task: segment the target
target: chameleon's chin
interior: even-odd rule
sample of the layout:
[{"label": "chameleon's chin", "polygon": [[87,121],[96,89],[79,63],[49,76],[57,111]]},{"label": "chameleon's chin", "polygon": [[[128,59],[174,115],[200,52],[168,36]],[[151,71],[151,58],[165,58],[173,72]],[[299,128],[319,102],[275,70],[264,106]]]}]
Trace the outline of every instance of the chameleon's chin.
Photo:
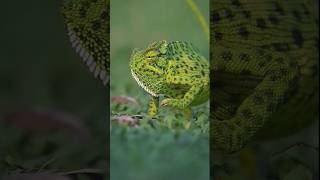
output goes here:
[{"label": "chameleon's chin", "polygon": [[131,72],[132,76],[138,84],[140,87],[141,87],[147,92],[151,95],[155,97],[156,97],[160,96],[157,94],[146,86],[145,86],[143,82],[141,81],[140,80],[134,71],[131,69]]}]

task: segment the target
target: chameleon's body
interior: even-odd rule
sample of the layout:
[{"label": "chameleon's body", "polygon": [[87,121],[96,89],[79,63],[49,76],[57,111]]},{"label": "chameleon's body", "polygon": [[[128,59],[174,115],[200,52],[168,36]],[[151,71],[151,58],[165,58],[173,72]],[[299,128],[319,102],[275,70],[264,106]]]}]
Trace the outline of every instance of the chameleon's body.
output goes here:
[{"label": "chameleon's body", "polygon": [[234,152],[240,149],[257,135],[265,137],[269,135],[274,136],[292,133],[317,118],[318,94],[318,14],[316,1],[300,0],[213,0],[211,6],[211,94],[211,138],[212,148],[222,150],[226,152]]},{"label": "chameleon's body", "polygon": [[105,86],[109,81],[109,47],[110,49],[109,40],[109,0],[63,0],[62,12],[66,26],[67,31],[71,41],[72,45],[83,60],[85,64],[89,67],[90,71],[93,72],[95,77],[100,79]]},{"label": "chameleon's body", "polygon": [[188,113],[190,107],[196,105],[203,103],[208,100],[209,94],[209,63],[190,43],[177,41],[173,42],[160,41],[151,44],[144,50],[139,51],[135,50],[131,56],[130,67],[132,75],[139,85],[152,96],[149,105],[148,114],[152,116],[156,115],[159,98],[159,95],[164,95],[167,99],[162,100],[160,105],[181,109]]}]

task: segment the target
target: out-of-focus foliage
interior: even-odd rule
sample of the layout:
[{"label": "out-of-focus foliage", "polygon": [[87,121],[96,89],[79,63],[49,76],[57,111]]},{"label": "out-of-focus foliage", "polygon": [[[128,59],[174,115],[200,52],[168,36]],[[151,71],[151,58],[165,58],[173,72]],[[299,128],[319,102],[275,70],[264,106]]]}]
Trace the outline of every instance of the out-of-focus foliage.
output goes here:
[{"label": "out-of-focus foliage", "polygon": [[0,174],[23,172],[36,172],[51,171],[64,172],[84,168],[106,168],[106,156],[105,149],[107,128],[108,106],[107,97],[109,92],[99,81],[95,80],[70,45],[60,13],[60,1],[28,0],[30,1],[6,1],[1,3],[0,10],[1,27],[0,32],[1,45],[0,50],[0,167]]}]

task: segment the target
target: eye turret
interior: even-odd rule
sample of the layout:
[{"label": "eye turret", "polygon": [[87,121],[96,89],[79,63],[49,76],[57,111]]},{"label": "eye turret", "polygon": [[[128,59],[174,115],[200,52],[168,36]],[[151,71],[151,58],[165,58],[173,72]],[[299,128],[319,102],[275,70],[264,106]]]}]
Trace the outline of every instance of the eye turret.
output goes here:
[{"label": "eye turret", "polygon": [[158,50],[154,49],[153,49],[151,50],[150,50],[145,53],[145,57],[147,58],[151,58],[156,57],[160,55],[160,52]]}]

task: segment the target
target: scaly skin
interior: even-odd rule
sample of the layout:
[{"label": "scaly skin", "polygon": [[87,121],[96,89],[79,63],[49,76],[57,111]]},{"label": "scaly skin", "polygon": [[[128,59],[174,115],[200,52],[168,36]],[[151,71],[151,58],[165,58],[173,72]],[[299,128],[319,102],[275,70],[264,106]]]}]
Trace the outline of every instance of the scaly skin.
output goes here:
[{"label": "scaly skin", "polygon": [[265,138],[269,135],[275,137],[289,134],[303,127],[313,120],[317,118],[318,96],[318,24],[317,5],[315,1],[301,0],[213,0],[211,8],[211,70],[211,86],[212,90],[211,109],[211,147],[229,153],[238,151],[254,138],[261,137]]},{"label": "scaly skin", "polygon": [[101,79],[105,86],[109,81],[109,32],[110,34],[109,25],[109,0],[63,0],[62,13],[68,34],[73,47],[82,58],[84,62],[89,68],[91,72],[93,72],[95,77]]},{"label": "scaly skin", "polygon": [[201,104],[207,101],[209,96],[209,66],[208,62],[190,43],[177,41],[173,42],[160,41],[151,44],[144,50],[135,50],[131,56],[130,67],[132,75],[139,85],[152,96],[149,104],[148,113],[151,117],[155,116],[157,113],[159,99],[159,95],[164,95],[165,99],[161,101],[160,105],[179,109],[185,111],[185,114],[190,114],[190,107]]}]

